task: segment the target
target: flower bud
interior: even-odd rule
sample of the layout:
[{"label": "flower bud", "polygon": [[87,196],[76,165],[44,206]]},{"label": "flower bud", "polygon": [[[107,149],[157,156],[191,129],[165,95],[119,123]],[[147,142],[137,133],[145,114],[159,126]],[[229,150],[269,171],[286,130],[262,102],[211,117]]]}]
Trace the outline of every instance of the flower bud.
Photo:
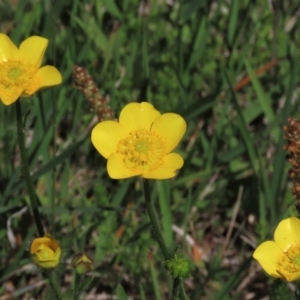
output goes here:
[{"label": "flower bud", "polygon": [[166,262],[166,267],[168,271],[169,271],[173,278],[177,278],[181,279],[181,280],[190,276],[191,266],[191,265],[190,261],[185,258],[181,256],[174,255],[174,257]]},{"label": "flower bud", "polygon": [[85,253],[79,253],[75,255],[72,261],[72,265],[78,274],[84,274],[90,272],[94,269],[93,260],[90,256]]},{"label": "flower bud", "polygon": [[59,264],[61,253],[61,249],[58,244],[56,240],[49,234],[47,234],[43,237],[39,238],[35,238],[31,244],[30,248],[30,252],[34,261],[36,265],[44,269],[49,269],[54,268]]}]

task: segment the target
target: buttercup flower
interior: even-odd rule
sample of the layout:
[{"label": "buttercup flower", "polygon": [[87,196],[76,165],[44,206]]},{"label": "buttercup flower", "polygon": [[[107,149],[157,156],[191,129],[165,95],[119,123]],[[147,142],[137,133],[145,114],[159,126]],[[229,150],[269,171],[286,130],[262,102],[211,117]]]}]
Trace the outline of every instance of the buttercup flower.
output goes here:
[{"label": "buttercup flower", "polygon": [[44,54],[48,44],[48,40],[42,37],[36,36],[30,37],[23,41],[18,49],[11,41],[7,35],[0,33],[0,98],[5,105],[9,105],[16,101],[20,97],[26,97],[30,96],[40,89],[56,85],[62,82],[62,78],[60,73],[54,66],[45,66],[40,68]]},{"label": "buttercup flower", "polygon": [[47,269],[54,268],[59,264],[61,253],[61,249],[58,244],[56,240],[49,234],[47,234],[43,237],[39,238],[35,238],[31,244],[30,248],[30,252],[35,263],[37,265],[42,268]]},{"label": "buttercup flower", "polygon": [[121,179],[139,175],[145,178],[156,179],[165,179],[174,177],[177,170],[183,166],[183,159],[178,153],[170,153],[178,144],[186,130],[186,123],[182,117],[174,113],[169,113],[161,114],[150,104],[146,102],[138,103],[134,102],[125,106],[120,114],[119,122],[113,121],[103,121],[96,125],[92,131],[91,141],[100,154],[107,159],[107,170],[110,177],[114,179]]},{"label": "buttercup flower", "polygon": [[283,279],[288,281],[292,281],[300,279],[300,220],[295,217],[290,217],[280,222],[277,227],[274,234],[274,241],[267,241],[263,243],[257,248],[253,254],[253,256],[260,264],[265,271],[270,275],[274,277]]}]

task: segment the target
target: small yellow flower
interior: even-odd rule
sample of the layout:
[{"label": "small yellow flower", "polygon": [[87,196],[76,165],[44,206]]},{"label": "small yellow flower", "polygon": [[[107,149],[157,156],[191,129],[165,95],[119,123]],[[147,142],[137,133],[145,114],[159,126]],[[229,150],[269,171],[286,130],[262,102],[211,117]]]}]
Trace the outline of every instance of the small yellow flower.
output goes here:
[{"label": "small yellow flower", "polygon": [[26,97],[30,96],[40,89],[56,85],[62,82],[62,77],[59,71],[54,66],[45,66],[40,68],[44,54],[48,44],[48,40],[42,37],[36,36],[30,37],[23,41],[18,49],[11,41],[7,35],[0,33],[0,98],[5,105],[9,105],[15,102],[20,97]]},{"label": "small yellow flower", "polygon": [[263,243],[257,248],[253,254],[254,257],[268,274],[274,277],[283,279],[288,281],[292,281],[300,279],[300,220],[294,216],[281,221],[276,228],[274,235],[274,241],[267,241]]},{"label": "small yellow flower", "polygon": [[182,117],[174,113],[169,113],[161,114],[150,104],[146,102],[138,103],[134,102],[125,106],[120,114],[119,122],[113,121],[103,121],[96,125],[92,131],[91,141],[100,154],[107,159],[107,170],[110,177],[114,179],[121,179],[139,175],[145,178],[156,179],[165,179],[174,177],[177,170],[183,166],[183,159],[179,154],[170,152],[176,147],[186,131],[186,123]]},{"label": "small yellow flower", "polygon": [[47,234],[43,237],[39,238],[35,238],[31,244],[30,248],[30,252],[35,263],[37,265],[42,268],[47,269],[54,268],[59,264],[61,253],[61,249],[58,244],[56,240],[49,234]]}]

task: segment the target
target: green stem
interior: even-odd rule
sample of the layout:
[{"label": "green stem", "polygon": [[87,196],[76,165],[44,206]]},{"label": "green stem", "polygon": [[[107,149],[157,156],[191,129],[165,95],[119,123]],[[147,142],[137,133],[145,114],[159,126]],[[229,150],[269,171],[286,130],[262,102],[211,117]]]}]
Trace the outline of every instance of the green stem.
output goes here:
[{"label": "green stem", "polygon": [[185,300],[189,300],[189,298],[186,294],[186,292],[182,281],[180,284],[180,299]]},{"label": "green stem", "polygon": [[54,292],[55,296],[57,300],[61,300],[63,295],[62,294],[60,287],[58,285],[56,278],[54,277],[54,273],[51,271],[47,272],[45,272],[45,277],[47,277],[49,281],[49,283]]},{"label": "green stem", "polygon": [[178,277],[176,279],[175,277],[173,284],[172,293],[171,300],[178,300],[180,299],[179,296],[181,281]]},{"label": "green stem", "polygon": [[79,297],[80,288],[80,284],[81,276],[79,274],[75,273],[74,289],[73,298],[73,300],[77,300]]},{"label": "green stem", "polygon": [[145,200],[146,204],[147,211],[153,228],[154,234],[161,250],[165,260],[167,260],[171,259],[171,255],[167,249],[166,245],[159,227],[158,223],[154,210],[153,204],[151,200],[151,194],[149,182],[148,180],[142,178],[143,183]]},{"label": "green stem", "polygon": [[295,299],[297,300],[300,300],[300,285],[298,282],[296,285],[295,295]]},{"label": "green stem", "polygon": [[31,179],[28,163],[26,151],[24,137],[24,131],[22,119],[22,114],[20,100],[16,100],[16,107],[17,129],[17,134],[19,147],[21,158],[21,163],[22,167],[23,175],[25,178],[26,183],[31,205],[38,233],[40,237],[44,236],[44,232],[38,208],[38,204],[34,188]]},{"label": "green stem", "polygon": [[[19,100],[17,100],[16,103],[17,132],[19,148],[21,157],[21,162],[23,174],[25,178],[26,183],[29,197],[31,206],[39,236],[42,237],[45,235],[42,224],[41,219],[38,208],[38,204],[34,188],[31,179],[27,157],[26,149],[25,147],[24,130],[23,126],[21,105]],[[53,272],[43,272],[43,274],[49,281],[50,285],[54,291],[56,299],[60,300],[62,298],[62,294],[55,278]]]}]

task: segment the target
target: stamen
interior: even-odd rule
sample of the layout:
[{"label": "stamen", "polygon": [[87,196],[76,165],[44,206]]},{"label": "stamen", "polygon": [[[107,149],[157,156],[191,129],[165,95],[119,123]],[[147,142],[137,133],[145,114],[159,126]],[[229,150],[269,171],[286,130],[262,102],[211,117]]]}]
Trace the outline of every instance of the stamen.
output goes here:
[{"label": "stamen", "polygon": [[10,94],[14,94],[21,90],[22,91],[29,91],[34,89],[37,83],[34,79],[34,76],[37,71],[36,67],[29,64],[25,62],[16,60],[5,61],[0,63],[0,89],[5,91]]},{"label": "stamen", "polygon": [[288,279],[295,275],[293,274],[299,273],[300,275],[300,245],[296,245],[294,246],[290,246],[290,248],[279,258],[278,263],[278,271],[280,274],[284,274],[284,277]]},{"label": "stamen", "polygon": [[159,167],[162,163],[162,159],[165,153],[165,141],[160,135],[155,132],[150,131],[145,129],[140,129],[142,130],[132,131],[125,139],[121,139],[117,147],[117,153],[123,155],[123,160],[125,165],[131,170],[137,172],[142,172],[155,169]]},{"label": "stamen", "polygon": [[23,72],[20,68],[16,67],[11,68],[10,70],[8,70],[7,74],[8,78],[15,81],[21,76]]}]

